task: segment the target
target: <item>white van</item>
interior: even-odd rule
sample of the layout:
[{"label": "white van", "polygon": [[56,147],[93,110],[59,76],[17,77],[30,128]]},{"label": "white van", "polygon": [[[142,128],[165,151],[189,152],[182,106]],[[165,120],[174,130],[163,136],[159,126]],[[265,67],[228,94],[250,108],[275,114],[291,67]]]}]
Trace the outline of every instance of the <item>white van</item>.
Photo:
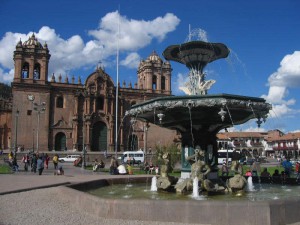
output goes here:
[{"label": "white van", "polygon": [[233,150],[218,150],[218,164],[223,164],[221,163],[226,162],[226,161],[228,155],[228,164],[231,164],[232,160],[232,156]]},{"label": "white van", "polygon": [[145,157],[144,152],[141,150],[137,150],[139,151],[126,151],[122,153],[124,154],[120,157],[117,158],[122,160],[122,162],[126,163],[130,161],[135,163],[135,164],[139,164],[144,163]]}]

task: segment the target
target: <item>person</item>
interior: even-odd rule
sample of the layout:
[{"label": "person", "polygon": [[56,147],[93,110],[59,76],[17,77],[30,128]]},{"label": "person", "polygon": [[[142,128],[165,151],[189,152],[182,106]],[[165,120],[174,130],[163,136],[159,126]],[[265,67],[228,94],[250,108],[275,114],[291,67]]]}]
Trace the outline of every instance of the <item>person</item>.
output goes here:
[{"label": "person", "polygon": [[252,177],[252,174],[250,169],[249,168],[245,174],[245,176],[250,177]]},{"label": "person", "polygon": [[146,161],[144,165],[144,170],[147,175],[149,172],[149,165],[147,161]]},{"label": "person", "polygon": [[299,161],[297,161],[295,166],[296,178],[296,182],[298,182],[300,175],[300,165]]},{"label": "person", "polygon": [[48,166],[50,158],[47,153],[44,155],[45,166],[47,170],[48,168]]},{"label": "person", "polygon": [[42,174],[44,167],[44,162],[42,156],[40,156],[37,160],[37,168],[40,176],[41,174],[42,176]]},{"label": "person", "polygon": [[31,171],[35,173],[36,173],[37,165],[37,156],[34,152],[32,155],[31,164]]},{"label": "person", "polygon": [[118,168],[117,166],[118,174],[123,175],[127,174],[126,168],[125,168],[124,164],[119,165]]},{"label": "person", "polygon": [[54,171],[54,175],[64,175],[64,171],[62,166],[59,166],[58,170],[55,172]]},{"label": "person", "polygon": [[157,164],[155,167],[155,174],[158,175],[159,175],[159,166]]},{"label": "person", "polygon": [[119,165],[118,162],[114,156],[113,156],[110,163],[110,173],[111,175],[118,174],[118,169],[117,169]]},{"label": "person", "polygon": [[241,155],[240,157],[240,152],[238,150],[234,150],[232,153],[232,161],[230,170],[234,172],[234,174],[238,174],[242,175],[243,173],[243,168],[239,161],[240,161]]},{"label": "person", "polygon": [[223,176],[228,176],[228,171],[229,173],[228,168],[226,164],[226,162],[223,162],[222,169],[221,167],[222,175]]},{"label": "person", "polygon": [[149,169],[149,173],[152,174],[154,169],[154,166],[152,162],[150,162]]},{"label": "person", "polygon": [[279,170],[277,169],[276,168],[272,176],[272,177],[276,177],[276,178],[280,177]]},{"label": "person", "polygon": [[54,165],[54,169],[57,170],[58,168],[58,156],[59,155],[55,154],[52,160]]},{"label": "person", "polygon": [[22,161],[24,164],[24,170],[27,171],[28,171],[29,159],[29,158],[28,154],[25,154],[22,159]]},{"label": "person", "polygon": [[17,162],[17,158],[15,157],[13,157],[12,166],[13,171],[18,172],[19,172],[19,166]]},{"label": "person", "polygon": [[282,163],[283,169],[284,167],[284,172],[286,175],[286,177],[290,177],[290,175],[292,168],[292,163],[291,163],[289,158],[286,158]]},{"label": "person", "polygon": [[131,165],[129,164],[127,164],[127,170],[129,175],[133,175],[133,170]]},{"label": "person", "polygon": [[100,168],[105,168],[105,164],[101,158],[99,165]]},{"label": "person", "polygon": [[251,167],[251,171],[253,176],[258,176],[258,172],[259,174],[261,170],[259,162],[256,160],[255,159]]},{"label": "person", "polygon": [[99,164],[97,159],[95,159],[94,162],[93,168],[93,172],[96,172],[99,168]]},{"label": "person", "polygon": [[264,168],[263,172],[261,173],[261,177],[270,177],[270,173],[268,172],[267,168]]}]

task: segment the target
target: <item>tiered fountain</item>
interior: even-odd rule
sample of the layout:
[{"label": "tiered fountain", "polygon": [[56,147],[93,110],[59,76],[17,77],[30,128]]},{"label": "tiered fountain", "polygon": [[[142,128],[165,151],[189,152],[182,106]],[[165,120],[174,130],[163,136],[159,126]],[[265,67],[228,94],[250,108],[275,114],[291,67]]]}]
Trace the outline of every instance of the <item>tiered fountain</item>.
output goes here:
[{"label": "tiered fountain", "polygon": [[[184,87],[180,88],[188,95],[184,96],[174,96],[158,98],[132,106],[131,110],[127,111],[127,115],[131,116],[142,121],[154,123],[162,127],[176,130],[181,133],[182,157],[181,156],[182,168],[181,178],[188,178],[191,171],[191,165],[187,160],[190,156],[195,154],[195,150],[196,146],[205,151],[205,159],[202,160],[212,169],[208,175],[208,181],[217,179],[217,147],[216,134],[222,129],[245,123],[251,119],[257,119],[258,127],[267,118],[271,105],[266,103],[265,99],[252,97],[227,94],[220,94],[208,95],[207,93],[210,88],[215,82],[214,80],[206,80],[203,70],[207,64],[221,58],[225,58],[229,55],[229,50],[224,44],[218,43],[209,43],[201,41],[193,41],[182,44],[170,46],[162,53],[167,60],[172,60],[186,65],[189,69],[189,80]],[[174,184],[173,178],[166,176],[158,184],[165,184],[157,188],[168,189]],[[174,188],[179,192],[192,191],[185,185],[182,186],[178,185]],[[238,182],[238,187],[231,187],[234,189],[240,189],[245,187],[245,182],[239,177],[235,177],[241,182]],[[211,189],[208,191],[220,191],[209,184],[206,189]],[[229,182],[230,185],[236,182]],[[165,185],[167,182],[171,186]]]},{"label": "tiered fountain", "polygon": [[[162,127],[176,130],[180,132],[182,137],[182,174],[179,182],[175,179],[169,176],[169,154],[162,155],[165,164],[162,168],[161,175],[157,180],[157,188],[166,190],[175,189],[180,193],[190,191],[190,186],[197,186],[201,180],[201,187],[208,189],[207,191],[220,191],[215,182],[217,178],[215,167],[217,163],[217,151],[216,134],[222,129],[247,122],[251,119],[257,119],[258,127],[265,120],[271,107],[264,99],[260,98],[241,96],[227,94],[207,95],[210,86],[216,81],[210,80],[206,81],[203,69],[209,63],[218,59],[228,57],[229,51],[225,45],[217,43],[208,43],[200,41],[193,41],[184,44],[171,46],[166,49],[163,54],[166,59],[175,61],[186,65],[190,70],[188,83],[182,88],[188,96],[173,96],[154,99],[134,106],[127,112],[127,116],[131,116],[140,120],[156,124]],[[235,200],[206,200],[202,201],[184,200],[123,199],[119,197],[115,198],[111,197],[107,198],[93,196],[77,190],[89,190],[113,184],[125,184],[129,182],[135,183],[142,182],[149,183],[150,176],[138,176],[130,175],[122,176],[105,177],[88,183],[73,184],[73,189],[62,188],[63,196],[67,198],[80,208],[99,217],[150,221],[191,223],[195,224],[232,225],[248,224],[255,225],[271,225],[290,224],[300,221],[299,206],[300,202],[299,198],[274,200],[253,201],[242,199],[230,194],[221,196],[233,196]],[[228,182],[227,187],[233,189],[244,189],[244,181],[240,185],[238,173],[237,178]],[[194,189],[193,196],[198,196],[199,192]],[[272,195],[277,195],[271,189]],[[195,179],[191,183],[191,177]],[[179,195],[183,198],[187,195]],[[155,190],[155,186],[150,189]]]}]

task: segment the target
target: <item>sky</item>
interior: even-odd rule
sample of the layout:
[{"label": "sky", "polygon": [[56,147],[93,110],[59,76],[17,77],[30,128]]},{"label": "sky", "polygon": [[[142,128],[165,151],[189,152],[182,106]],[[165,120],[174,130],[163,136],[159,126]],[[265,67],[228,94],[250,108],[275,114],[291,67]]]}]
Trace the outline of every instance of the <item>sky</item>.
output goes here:
[{"label": "sky", "polygon": [[[224,43],[230,50],[229,57],[211,63],[204,68],[207,79],[212,79],[217,81],[209,90],[208,94],[218,94],[222,93],[265,98],[272,106],[267,122],[258,128],[253,120],[240,126],[234,126],[231,130],[254,131],[264,131],[278,129],[284,132],[291,132],[300,131],[300,28],[300,1],[294,0],[254,0],[250,1],[236,0],[219,1],[215,0],[153,0],[149,1],[139,0],[91,0],[87,1],[77,0],[53,0],[49,1],[37,0],[20,1],[16,0],[0,0],[0,82],[10,84],[13,78],[14,70],[13,52],[18,41],[26,41],[33,33],[42,44],[47,43],[51,56],[49,67],[49,75],[74,77],[83,81],[99,66],[103,67],[108,75],[117,83],[117,76],[121,84],[125,81],[134,84],[137,80],[137,69],[140,61],[147,58],[154,50],[164,60],[162,53],[170,45],[180,44],[188,41],[189,33],[193,40],[200,40],[217,43]],[[187,81],[188,70],[184,65],[171,61],[172,71],[172,95],[185,95],[178,87]]]}]

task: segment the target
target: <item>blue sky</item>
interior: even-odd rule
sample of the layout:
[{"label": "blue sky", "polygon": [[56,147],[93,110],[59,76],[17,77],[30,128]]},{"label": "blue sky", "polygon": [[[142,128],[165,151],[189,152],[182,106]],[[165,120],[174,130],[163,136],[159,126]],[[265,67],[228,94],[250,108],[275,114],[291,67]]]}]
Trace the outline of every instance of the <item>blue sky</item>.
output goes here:
[{"label": "blue sky", "polygon": [[[163,58],[162,53],[167,46],[186,42],[190,26],[193,33],[197,34],[201,31],[209,42],[220,42],[226,44],[231,51],[228,58],[213,62],[205,68],[207,79],[213,79],[217,81],[209,91],[209,94],[224,93],[266,98],[273,106],[268,121],[260,128],[264,130],[279,129],[285,132],[300,131],[299,117],[300,113],[300,12],[300,2],[295,0],[254,0],[250,1],[238,0],[219,1],[213,0],[179,0],[165,1],[153,0],[149,1],[137,0],[118,1],[114,0],[91,0],[87,1],[75,0],[59,0],[45,1],[29,0],[25,1],[13,0],[1,0],[0,10],[0,82],[8,83],[12,81],[14,71],[13,54],[16,44],[19,40],[26,41],[33,31],[41,43],[47,42],[51,54],[49,74],[79,77],[83,80],[94,71],[100,60],[106,71],[116,83],[116,64],[117,40],[119,40],[120,57],[119,76],[120,82],[135,83],[137,79],[137,67],[140,60],[145,59],[154,51]],[[184,65],[171,62],[173,68],[172,79],[172,90],[174,95],[184,95],[178,88],[187,78],[188,70]],[[251,130],[258,130],[252,121],[234,129]],[[118,26],[120,30],[118,37]]]}]

